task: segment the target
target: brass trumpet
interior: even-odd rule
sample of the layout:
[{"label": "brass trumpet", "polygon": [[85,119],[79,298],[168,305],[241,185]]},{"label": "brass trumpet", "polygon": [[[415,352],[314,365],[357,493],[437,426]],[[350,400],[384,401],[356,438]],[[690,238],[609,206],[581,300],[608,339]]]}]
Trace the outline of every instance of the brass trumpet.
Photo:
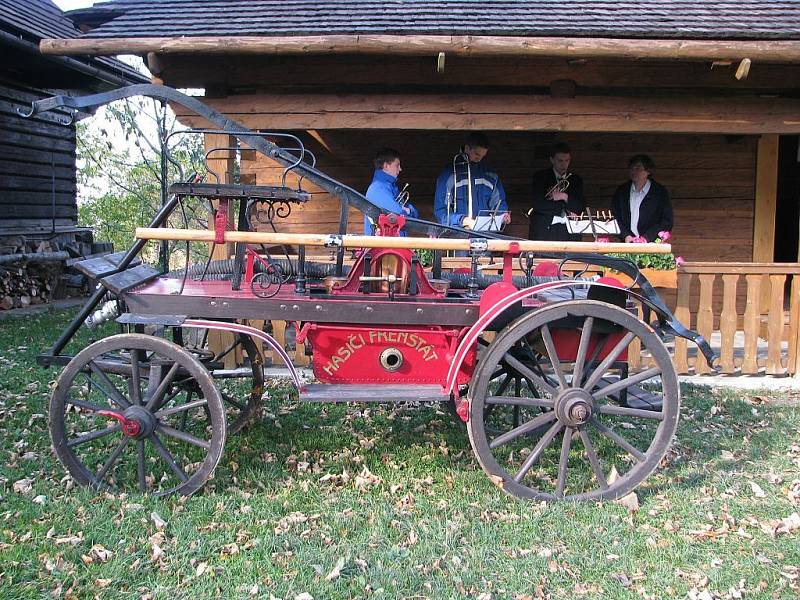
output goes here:
[{"label": "brass trumpet", "polygon": [[565,192],[569,188],[570,182],[569,178],[571,177],[572,173],[567,172],[563,177],[559,178],[553,186],[549,189],[545,195],[546,198],[551,198],[555,192]]},{"label": "brass trumpet", "polygon": [[400,191],[394,200],[402,206],[406,206],[410,198],[410,194],[408,190],[409,185],[407,182]]}]

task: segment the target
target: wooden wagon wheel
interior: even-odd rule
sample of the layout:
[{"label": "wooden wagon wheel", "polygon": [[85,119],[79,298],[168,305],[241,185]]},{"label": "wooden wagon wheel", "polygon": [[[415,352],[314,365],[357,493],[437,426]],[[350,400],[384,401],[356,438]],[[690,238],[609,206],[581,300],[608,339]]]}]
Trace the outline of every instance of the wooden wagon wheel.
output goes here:
[{"label": "wooden wagon wheel", "polygon": [[[76,355],[60,375],[49,405],[49,426],[54,449],[61,462],[78,483],[96,488],[149,493],[160,496],[176,493],[187,495],[194,493],[210,478],[222,455],[226,434],[226,425],[223,401],[208,371],[189,353],[175,344],[161,338],[139,334],[122,334],[103,339],[91,345]],[[196,387],[197,394],[189,395],[188,390]]]},{"label": "wooden wagon wheel", "polygon": [[[226,409],[228,435],[237,433],[257,417],[260,409],[264,386],[263,359],[252,338],[244,334],[233,334],[233,341],[217,351],[212,351],[209,347],[209,330],[204,328],[176,328],[173,333],[173,341],[188,351],[208,369],[220,392]],[[233,377],[222,367],[225,357],[237,351],[240,348],[247,360],[247,373]],[[249,386],[241,384],[245,380],[249,380]]]},{"label": "wooden wagon wheel", "polygon": [[[650,327],[622,309],[602,302],[582,300],[558,303],[521,316],[502,331],[481,358],[470,387],[469,437],[480,465],[496,484],[512,495],[540,500],[579,500],[616,499],[630,492],[655,469],[667,450],[677,428],[680,400],[676,374],[665,346]],[[640,373],[628,375],[624,361],[628,346],[637,338],[655,363]],[[497,386],[499,366],[519,377],[530,387],[531,396],[510,394]],[[633,408],[620,403],[623,390],[630,396],[649,397],[651,409]],[[519,406],[527,412],[515,421],[513,408]],[[497,411],[513,418],[493,419]]]},{"label": "wooden wagon wheel", "polygon": [[[498,362],[495,369],[489,376],[488,395],[498,397],[531,399],[527,401],[509,401],[505,404],[495,403],[485,403],[483,419],[487,435],[493,437],[519,426],[549,409],[533,405],[533,399],[541,397],[536,385],[527,376],[516,369],[503,357]],[[515,359],[531,366],[532,370],[547,381],[548,375],[541,368],[542,359],[523,340],[509,347],[507,354]]]}]

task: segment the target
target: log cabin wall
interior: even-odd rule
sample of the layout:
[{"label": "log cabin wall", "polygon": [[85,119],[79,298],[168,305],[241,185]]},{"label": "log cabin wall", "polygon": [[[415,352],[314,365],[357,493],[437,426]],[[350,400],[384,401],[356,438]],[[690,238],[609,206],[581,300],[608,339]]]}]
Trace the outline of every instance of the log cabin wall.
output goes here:
[{"label": "log cabin wall", "polygon": [[0,82],[0,235],[6,232],[49,230],[53,227],[76,226],[77,219],[75,157],[76,151],[76,129],[63,112],[46,113],[27,120],[16,114],[16,107],[29,106],[32,101],[53,95],[56,91],[31,89],[21,84]]}]

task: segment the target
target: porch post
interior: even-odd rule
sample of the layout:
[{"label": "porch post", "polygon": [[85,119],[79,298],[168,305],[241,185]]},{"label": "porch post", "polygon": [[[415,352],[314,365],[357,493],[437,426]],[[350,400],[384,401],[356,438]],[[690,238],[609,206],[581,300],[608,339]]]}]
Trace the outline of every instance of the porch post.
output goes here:
[{"label": "porch post", "polygon": [[[753,249],[752,260],[756,263],[769,263],[774,261],[775,224],[777,201],[778,160],[779,137],[777,134],[762,134],[758,140],[757,155],[753,236]],[[763,315],[768,311],[770,291],[766,285],[762,290],[760,302],[760,311]]]}]

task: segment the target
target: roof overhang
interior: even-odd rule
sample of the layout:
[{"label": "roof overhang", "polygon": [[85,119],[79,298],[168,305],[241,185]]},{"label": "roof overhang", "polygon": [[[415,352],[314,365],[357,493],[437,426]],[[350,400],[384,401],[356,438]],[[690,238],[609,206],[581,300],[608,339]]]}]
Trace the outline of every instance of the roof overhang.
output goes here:
[{"label": "roof overhang", "polygon": [[756,61],[775,63],[800,62],[800,40],[696,40],[488,36],[409,35],[324,35],[308,36],[178,37],[45,39],[39,45],[44,54],[72,55],[165,54],[202,53],[207,54],[309,55],[314,54],[359,54],[425,56],[436,55],[441,52],[465,56],[515,56],[542,57],[689,60],[740,60],[746,58]]}]

